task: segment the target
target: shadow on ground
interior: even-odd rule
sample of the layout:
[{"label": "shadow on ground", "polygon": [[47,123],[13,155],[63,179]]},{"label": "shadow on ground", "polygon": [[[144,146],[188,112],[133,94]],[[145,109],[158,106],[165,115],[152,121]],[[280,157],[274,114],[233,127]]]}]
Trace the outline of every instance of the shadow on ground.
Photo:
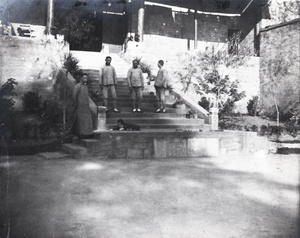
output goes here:
[{"label": "shadow on ground", "polygon": [[1,212],[6,215],[1,218],[0,237],[5,237],[9,230],[11,238],[28,237],[32,238],[63,237],[90,237],[156,237],[181,237],[248,237],[297,237],[299,181],[299,162],[296,156],[277,155],[240,157],[175,159],[147,160],[99,160],[84,158],[80,160],[66,159],[47,159],[36,155],[26,156],[2,157],[0,166],[1,172]]}]

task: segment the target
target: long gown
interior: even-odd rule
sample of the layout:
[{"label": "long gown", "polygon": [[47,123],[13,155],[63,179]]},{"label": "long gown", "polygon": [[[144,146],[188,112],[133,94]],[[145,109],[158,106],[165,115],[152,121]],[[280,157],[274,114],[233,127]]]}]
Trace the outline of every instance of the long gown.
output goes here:
[{"label": "long gown", "polygon": [[88,89],[87,85],[86,85],[79,83],[75,85],[75,99],[77,103],[76,110],[77,117],[76,120],[76,132],[77,132],[79,136],[85,136],[92,135],[93,133],[93,127],[92,112],[89,105],[89,98]]}]

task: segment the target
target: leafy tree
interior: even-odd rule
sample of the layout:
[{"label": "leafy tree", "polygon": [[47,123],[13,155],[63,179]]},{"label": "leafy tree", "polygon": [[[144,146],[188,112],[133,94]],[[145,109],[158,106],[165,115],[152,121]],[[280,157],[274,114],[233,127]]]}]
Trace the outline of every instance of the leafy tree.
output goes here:
[{"label": "leafy tree", "polygon": [[300,1],[298,0],[281,1],[277,0],[273,1],[270,2],[270,6],[267,8],[265,8],[265,11],[269,10],[270,18],[268,21],[270,24],[276,24],[292,20],[292,19],[296,19],[300,17]]},{"label": "leafy tree", "polygon": [[[181,68],[176,73],[179,77],[183,86],[183,91],[188,93],[193,85],[192,89],[202,97],[204,96],[211,100],[211,106],[215,106],[219,108],[220,116],[231,113],[235,106],[235,103],[245,97],[245,92],[239,92],[238,87],[238,80],[234,81],[230,80],[230,74],[233,69],[246,64],[247,60],[251,54],[249,48],[245,47],[238,47],[239,38],[239,34],[235,34],[228,42],[227,46],[226,44],[208,47],[204,51],[188,52],[181,56]],[[234,42],[235,46],[234,50],[232,50],[232,42]],[[228,52],[228,45],[231,47],[231,53]]]},{"label": "leafy tree", "polygon": [[75,8],[67,11],[60,11],[56,12],[53,29],[52,30],[52,34],[59,34],[64,35],[65,41],[69,42],[71,49],[84,50],[89,50],[91,46],[95,41],[94,37],[95,31],[95,23],[92,15],[86,13]]},{"label": "leafy tree", "polygon": [[283,80],[286,76],[288,74],[289,62],[284,58],[282,54],[279,54],[276,58],[272,58],[267,61],[263,61],[261,67],[265,76],[265,77],[270,80],[266,82],[261,86],[263,86],[264,92],[262,92],[266,95],[270,95],[271,96],[276,110],[276,114],[277,126],[279,126],[280,118],[280,109],[278,105],[278,99],[280,92],[280,84],[281,86]]}]

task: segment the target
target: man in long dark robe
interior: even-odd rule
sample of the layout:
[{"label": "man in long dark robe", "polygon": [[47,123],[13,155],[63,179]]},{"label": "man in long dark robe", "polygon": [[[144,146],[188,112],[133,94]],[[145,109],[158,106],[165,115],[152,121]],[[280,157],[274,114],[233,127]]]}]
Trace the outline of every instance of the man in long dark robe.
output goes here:
[{"label": "man in long dark robe", "polygon": [[74,95],[76,104],[76,120],[75,124],[76,130],[75,130],[79,137],[80,138],[91,138],[93,134],[93,128],[92,111],[89,104],[89,98],[87,82],[87,76],[85,73],[82,77],[80,82],[75,85]]}]

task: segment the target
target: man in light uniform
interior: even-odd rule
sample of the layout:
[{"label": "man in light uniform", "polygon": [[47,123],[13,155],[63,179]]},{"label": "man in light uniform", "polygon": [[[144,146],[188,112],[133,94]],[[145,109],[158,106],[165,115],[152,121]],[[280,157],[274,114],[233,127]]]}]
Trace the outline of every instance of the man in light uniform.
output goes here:
[{"label": "man in light uniform", "polygon": [[117,97],[116,93],[117,79],[116,72],[115,68],[111,65],[112,58],[108,55],[105,60],[106,62],[104,66],[99,70],[100,85],[100,89],[101,87],[103,91],[103,97],[104,105],[107,109],[108,107],[108,91],[110,91],[111,96],[113,100],[114,112],[119,112],[117,108],[117,101],[116,103]]},{"label": "man in light uniform", "polygon": [[132,101],[133,111],[131,112],[137,112],[141,113],[142,112],[141,108],[142,92],[144,89],[144,80],[142,71],[138,66],[138,60],[133,60],[133,67],[128,70],[127,79],[128,84],[131,95]]}]

